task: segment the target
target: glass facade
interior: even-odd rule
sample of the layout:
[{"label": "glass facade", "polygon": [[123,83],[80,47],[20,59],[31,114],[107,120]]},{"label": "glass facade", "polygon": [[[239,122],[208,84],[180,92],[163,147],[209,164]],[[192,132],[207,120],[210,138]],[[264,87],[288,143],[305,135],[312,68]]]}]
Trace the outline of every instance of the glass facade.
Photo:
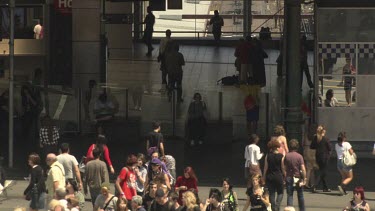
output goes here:
[{"label": "glass facade", "polygon": [[325,9],[318,9],[318,68],[319,90],[322,101],[321,106],[330,107],[328,103],[327,97],[330,98],[330,93],[334,92],[333,96],[337,99],[338,103],[335,107],[341,106],[371,107],[375,106],[375,98],[370,95],[375,71],[375,43],[371,42],[371,38],[375,37],[375,9],[369,9],[354,8],[346,9]]},{"label": "glass facade", "polygon": [[[198,39],[203,39],[212,36],[209,21],[216,9],[224,19],[224,25],[222,29],[222,35],[223,39],[236,39],[243,36],[244,28],[244,18],[249,13],[246,8],[245,0],[224,0],[220,1],[208,0],[183,0],[183,10],[153,11],[156,18],[154,29],[155,30],[154,37],[164,37],[164,33],[166,29],[170,29],[173,33],[173,37],[184,37]],[[266,1],[252,1],[251,9],[252,21],[252,32],[259,33],[262,27],[269,27],[273,37],[280,37],[283,27],[284,0],[270,0]],[[304,19],[302,27],[304,31],[311,33],[313,21],[312,22],[313,5],[302,5],[302,12]],[[147,3],[145,3],[143,9],[145,15]]]}]

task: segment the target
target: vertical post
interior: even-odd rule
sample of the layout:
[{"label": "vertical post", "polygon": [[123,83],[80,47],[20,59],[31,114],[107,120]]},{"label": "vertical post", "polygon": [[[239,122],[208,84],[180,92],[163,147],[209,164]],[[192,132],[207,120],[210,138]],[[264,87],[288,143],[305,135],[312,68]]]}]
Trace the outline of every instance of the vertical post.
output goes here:
[{"label": "vertical post", "polygon": [[266,128],[266,137],[270,137],[269,134],[269,130],[270,126],[269,128],[270,117],[269,112],[270,114],[270,107],[269,98],[270,94],[269,93],[265,93],[266,103],[265,101],[266,115],[266,120],[265,124]]},{"label": "vertical post", "polygon": [[219,112],[218,117],[219,121],[222,121],[223,119],[223,92],[220,91],[218,94],[219,94],[218,97]]},{"label": "vertical post", "polygon": [[246,0],[244,1],[243,2],[243,33],[244,37],[251,34],[252,30],[252,0]]},{"label": "vertical post", "polygon": [[[311,118],[311,123],[316,123],[317,121],[317,112],[318,103],[319,83],[319,74],[320,70],[317,68],[319,68],[319,64],[321,61],[319,57],[318,40],[318,27],[317,20],[318,14],[317,16],[318,10],[316,3],[314,3],[314,21],[315,19],[313,38],[314,36],[314,72],[313,70],[314,78],[314,86],[315,84],[314,91],[312,101],[312,108],[311,106],[312,113]],[[323,62],[322,64],[322,68],[324,68]],[[321,72],[324,74],[324,71]],[[323,82],[323,77],[322,80]]]},{"label": "vertical post", "polygon": [[50,62],[51,58],[50,53],[50,38],[51,14],[50,16],[51,10],[51,2],[47,1],[43,8],[43,32],[44,30],[43,40],[44,56],[45,54],[44,63],[43,80],[43,84],[44,92],[43,90],[44,100],[44,104],[45,114],[49,116],[49,100],[48,93],[47,88],[48,90],[48,85],[50,66]]},{"label": "vertical post", "polygon": [[175,89],[173,89],[172,94],[172,106],[171,104],[172,108],[172,136],[174,137],[176,134],[176,110],[177,96],[177,92],[176,94],[177,90]]},{"label": "vertical post", "polygon": [[78,133],[81,133],[82,131],[82,90],[80,87],[78,90]]},{"label": "vertical post", "polygon": [[286,86],[287,90],[286,94],[287,98],[286,103],[287,103],[286,110],[286,123],[287,133],[290,139],[294,138],[300,141],[302,137],[301,132],[302,117],[301,106],[301,93],[300,84],[301,80],[300,59],[300,42],[301,20],[301,0],[285,0],[286,8],[285,12],[286,20],[286,32],[284,34],[286,38],[286,46],[288,50],[285,55],[286,59],[287,81]]},{"label": "vertical post", "polygon": [[125,93],[125,119],[128,120],[129,108],[129,92],[128,88],[126,88]]},{"label": "vertical post", "polygon": [[9,129],[8,133],[9,143],[9,167],[12,168],[13,166],[13,152],[14,132],[13,134],[14,124],[13,118],[14,110],[14,58],[14,35],[15,19],[14,15],[15,5],[15,0],[10,0],[10,29],[9,50],[9,68],[10,66],[9,75]]}]

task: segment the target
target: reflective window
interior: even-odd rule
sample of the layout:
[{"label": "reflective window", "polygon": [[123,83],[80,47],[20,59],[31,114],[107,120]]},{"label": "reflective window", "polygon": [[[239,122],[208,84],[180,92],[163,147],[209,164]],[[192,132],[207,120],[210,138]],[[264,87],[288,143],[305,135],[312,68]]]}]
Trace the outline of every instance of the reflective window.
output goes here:
[{"label": "reflective window", "polygon": [[[15,39],[34,39],[36,33],[38,37],[43,33],[42,29],[43,19],[43,11],[41,6],[39,7],[19,7],[15,8]],[[2,23],[1,28],[2,32],[1,34],[2,38],[9,38],[10,30],[10,16],[8,8],[1,8],[0,10]],[[41,24],[38,26],[36,25]]]}]

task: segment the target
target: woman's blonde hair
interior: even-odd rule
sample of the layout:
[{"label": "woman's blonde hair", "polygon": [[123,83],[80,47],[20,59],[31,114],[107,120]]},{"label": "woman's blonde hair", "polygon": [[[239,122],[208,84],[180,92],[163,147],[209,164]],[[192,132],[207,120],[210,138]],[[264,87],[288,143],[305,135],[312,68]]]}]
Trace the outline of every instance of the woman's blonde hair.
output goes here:
[{"label": "woman's blonde hair", "polygon": [[183,197],[185,201],[185,204],[187,208],[187,211],[193,211],[195,206],[197,205],[196,202],[196,198],[194,193],[190,191],[185,191],[187,192],[183,193]]}]

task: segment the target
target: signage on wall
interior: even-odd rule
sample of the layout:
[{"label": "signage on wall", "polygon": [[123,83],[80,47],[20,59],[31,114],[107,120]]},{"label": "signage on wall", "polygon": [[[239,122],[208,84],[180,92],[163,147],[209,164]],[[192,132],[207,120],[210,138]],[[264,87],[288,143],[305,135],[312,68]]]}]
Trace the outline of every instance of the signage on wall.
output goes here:
[{"label": "signage on wall", "polygon": [[63,14],[71,14],[72,12],[72,0],[54,0],[54,6],[56,11]]}]

